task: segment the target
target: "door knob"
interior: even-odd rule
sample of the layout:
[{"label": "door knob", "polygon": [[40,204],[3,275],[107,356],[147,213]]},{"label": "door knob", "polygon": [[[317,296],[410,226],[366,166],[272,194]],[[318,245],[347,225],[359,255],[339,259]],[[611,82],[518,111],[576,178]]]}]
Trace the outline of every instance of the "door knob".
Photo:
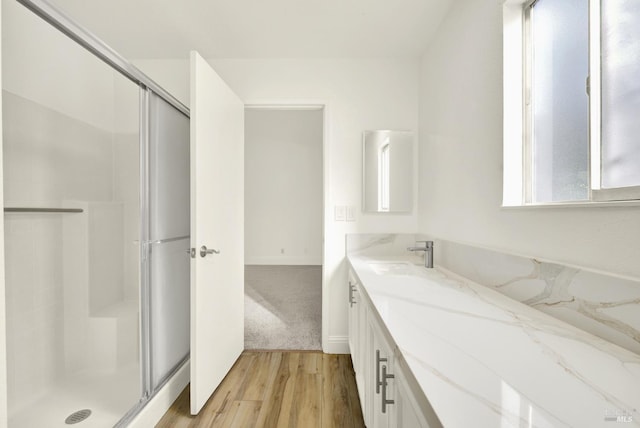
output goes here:
[{"label": "door knob", "polygon": [[207,249],[207,247],[203,245],[200,249],[200,256],[204,258],[208,254],[220,254],[220,252],[219,250],[211,249]]}]

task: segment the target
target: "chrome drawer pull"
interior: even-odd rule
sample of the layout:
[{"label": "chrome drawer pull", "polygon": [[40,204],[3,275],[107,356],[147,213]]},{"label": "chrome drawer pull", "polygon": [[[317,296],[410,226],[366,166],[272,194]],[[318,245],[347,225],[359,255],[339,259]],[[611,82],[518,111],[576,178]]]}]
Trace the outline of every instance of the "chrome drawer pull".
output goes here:
[{"label": "chrome drawer pull", "polygon": [[353,307],[354,304],[357,303],[357,302],[354,297],[355,287],[350,281],[349,283],[349,299],[350,307]]},{"label": "chrome drawer pull", "polygon": [[387,385],[388,387],[387,379],[393,379],[395,375],[391,374],[387,374],[387,366],[383,364],[382,369],[382,375],[383,379],[382,388],[382,398],[381,402],[382,406],[382,414],[386,413],[386,407],[391,404],[395,404],[395,401],[391,399],[387,399]]},{"label": "chrome drawer pull", "polygon": [[380,357],[380,350],[376,350],[376,393],[379,394],[380,392],[380,387],[382,386],[383,382],[381,379],[380,372],[380,363],[385,362],[387,362],[387,358],[384,358]]}]

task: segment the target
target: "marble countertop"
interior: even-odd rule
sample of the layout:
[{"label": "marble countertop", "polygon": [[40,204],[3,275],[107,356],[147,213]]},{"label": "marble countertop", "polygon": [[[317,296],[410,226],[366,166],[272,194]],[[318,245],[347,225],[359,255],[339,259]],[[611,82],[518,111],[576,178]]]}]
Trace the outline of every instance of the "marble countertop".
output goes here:
[{"label": "marble countertop", "polygon": [[359,254],[349,254],[348,259],[356,275],[418,383],[444,426],[448,427],[593,427],[640,426],[640,356],[603,340],[483,286],[474,283],[441,268],[427,269],[392,257],[374,258]]}]

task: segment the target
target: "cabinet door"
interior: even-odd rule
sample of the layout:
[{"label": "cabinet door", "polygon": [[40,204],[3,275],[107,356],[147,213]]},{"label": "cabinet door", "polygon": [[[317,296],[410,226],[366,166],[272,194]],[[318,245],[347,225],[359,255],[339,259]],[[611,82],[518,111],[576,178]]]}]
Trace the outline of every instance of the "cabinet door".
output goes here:
[{"label": "cabinet door", "polygon": [[359,303],[356,295],[357,291],[357,283],[351,271],[349,272],[348,287],[349,287],[348,294],[348,303],[349,307],[348,312],[348,337],[349,345],[354,371],[358,372],[360,368],[358,365],[358,357],[360,354],[358,336],[360,329],[358,323],[359,319],[358,315]]},{"label": "cabinet door", "polygon": [[393,421],[393,425],[397,427],[408,428],[429,428],[429,426],[419,410],[416,407],[417,405],[413,399],[413,395],[401,371],[396,365],[395,372],[395,403],[391,412],[391,417]]},{"label": "cabinet door", "polygon": [[363,292],[360,285],[357,285],[355,294],[356,304],[355,304],[358,329],[356,338],[358,353],[356,357],[358,369],[356,373],[356,380],[362,407],[365,401],[365,392],[372,386],[367,384],[368,374],[369,370],[366,357],[368,346],[367,338],[368,324],[368,307],[364,298]]},{"label": "cabinet door", "polygon": [[349,271],[349,298],[348,302],[349,306],[349,315],[348,319],[349,325],[349,344],[353,366],[355,373],[356,384],[363,413],[365,413],[365,392],[367,388],[366,381],[366,366],[365,362],[366,344],[366,332],[367,328],[366,321],[366,313],[367,309],[362,296],[360,287],[353,274]]},{"label": "cabinet door", "polygon": [[370,361],[371,375],[369,379],[372,381],[372,398],[370,401],[370,406],[371,426],[375,428],[384,428],[393,426],[393,420],[390,416],[392,413],[391,408],[394,404],[395,389],[394,374],[394,363],[393,348],[386,340],[382,332],[375,319],[371,317],[370,327],[371,335]]},{"label": "cabinet door", "polygon": [[442,425],[428,400],[421,391],[420,388],[406,363],[400,354],[396,354],[394,361],[394,365],[395,403],[392,407],[390,417],[392,421],[392,426],[400,428],[442,428]]},{"label": "cabinet door", "polygon": [[353,272],[349,270],[349,298],[348,303],[349,345],[355,373],[357,387],[365,424],[369,428],[412,428],[416,427],[431,428],[443,428],[423,394],[413,391],[420,391],[415,381],[408,383],[405,373],[409,373],[408,378],[413,378],[401,355],[394,353],[395,348],[385,329],[380,325],[375,308],[369,306],[369,300]]}]

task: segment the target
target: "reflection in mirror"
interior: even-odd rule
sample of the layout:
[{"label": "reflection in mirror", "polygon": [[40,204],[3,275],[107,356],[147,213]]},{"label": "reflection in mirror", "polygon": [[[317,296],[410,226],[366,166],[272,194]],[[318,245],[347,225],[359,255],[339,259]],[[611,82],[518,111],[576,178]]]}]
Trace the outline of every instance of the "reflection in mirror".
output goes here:
[{"label": "reflection in mirror", "polygon": [[409,131],[376,130],[363,132],[363,211],[368,212],[408,212],[412,211],[413,189],[413,133]]}]

